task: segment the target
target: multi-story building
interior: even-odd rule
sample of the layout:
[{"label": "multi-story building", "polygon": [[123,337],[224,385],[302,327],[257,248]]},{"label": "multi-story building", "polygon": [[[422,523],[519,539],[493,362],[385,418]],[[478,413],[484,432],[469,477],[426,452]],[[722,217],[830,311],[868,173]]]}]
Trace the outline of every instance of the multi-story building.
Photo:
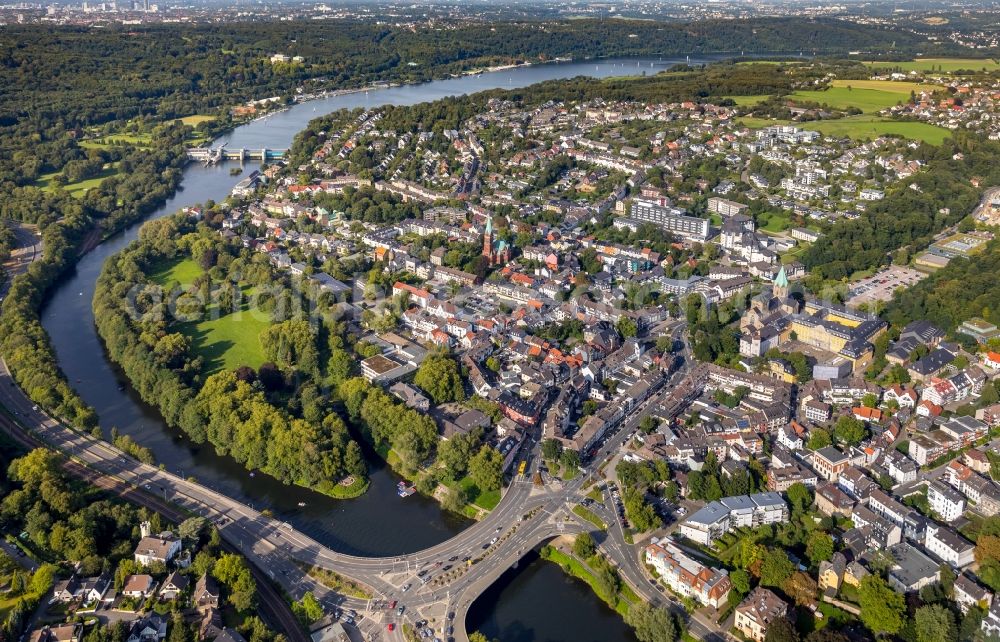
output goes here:
[{"label": "multi-story building", "polygon": [[710,197],[707,202],[707,207],[708,211],[718,214],[723,217],[728,217],[745,214],[748,209],[747,205],[719,197]]},{"label": "multi-story building", "polygon": [[768,589],[757,586],[735,610],[734,627],[749,639],[758,642],[762,642],[765,638],[768,627],[773,621],[786,615],[789,606],[774,593]]},{"label": "multi-story building", "polygon": [[725,533],[740,527],[751,527],[788,521],[789,513],[787,505],[778,493],[766,492],[747,496],[734,496],[711,502],[690,516],[681,524],[680,529],[682,535],[696,542],[707,545]]},{"label": "multi-story building", "polygon": [[929,508],[947,522],[951,522],[961,516],[965,508],[965,499],[962,494],[938,480],[934,480],[928,484],[927,496]]},{"label": "multi-story building", "polygon": [[652,566],[659,577],[672,591],[684,597],[690,597],[705,605],[717,608],[726,603],[727,598],[732,586],[726,571],[712,568],[701,564],[688,556],[668,538],[655,541],[645,548],[645,562]]},{"label": "multi-story building", "polygon": [[814,452],[812,458],[812,464],[817,473],[825,479],[830,480],[836,480],[841,472],[847,468],[851,462],[849,457],[839,450],[832,446],[827,446]]},{"label": "multi-story building", "polygon": [[947,527],[935,524],[927,527],[925,546],[929,552],[956,568],[963,568],[971,564],[974,560],[975,546]]},{"label": "multi-story building", "polygon": [[685,215],[682,210],[661,205],[651,201],[637,199],[633,201],[630,214],[632,219],[657,225],[672,233],[682,237],[703,241],[709,237],[710,228],[708,219],[704,219]]}]

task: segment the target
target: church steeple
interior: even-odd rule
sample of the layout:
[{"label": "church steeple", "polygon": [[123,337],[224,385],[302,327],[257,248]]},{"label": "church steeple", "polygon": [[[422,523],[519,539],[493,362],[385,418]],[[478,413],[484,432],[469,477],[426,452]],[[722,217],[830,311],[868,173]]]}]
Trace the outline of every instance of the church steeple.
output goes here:
[{"label": "church steeple", "polygon": [[789,293],[789,283],[784,266],[782,265],[774,281],[774,286],[772,292],[774,297],[781,299],[787,298]]}]

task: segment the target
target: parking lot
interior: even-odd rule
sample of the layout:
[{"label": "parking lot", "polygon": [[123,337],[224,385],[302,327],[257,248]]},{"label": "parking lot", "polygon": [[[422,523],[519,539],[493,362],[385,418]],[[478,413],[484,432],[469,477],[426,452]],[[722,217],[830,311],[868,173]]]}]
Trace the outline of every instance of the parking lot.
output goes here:
[{"label": "parking lot", "polygon": [[917,270],[911,268],[898,266],[891,266],[881,270],[872,276],[853,283],[850,289],[847,304],[852,307],[857,307],[863,304],[869,304],[875,301],[889,301],[897,289],[910,287],[928,276]]}]

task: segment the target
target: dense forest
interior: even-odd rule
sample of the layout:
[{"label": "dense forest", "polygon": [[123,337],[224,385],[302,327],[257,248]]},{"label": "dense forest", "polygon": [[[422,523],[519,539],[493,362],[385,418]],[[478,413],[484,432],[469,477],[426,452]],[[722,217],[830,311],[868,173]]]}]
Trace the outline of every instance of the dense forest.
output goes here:
[{"label": "dense forest", "polygon": [[[106,263],[98,281],[93,305],[99,332],[113,361],[120,364],[143,399],[159,408],[168,424],[179,427],[196,443],[210,442],[220,454],[228,454],[251,470],[261,470],[282,481],[312,488],[336,496],[346,491],[338,482],[351,475],[358,481],[351,488],[364,492],[366,467],[359,446],[350,437],[341,418],[329,408],[329,400],[320,388],[326,370],[319,357],[341,347],[342,326],[323,314],[323,329],[291,310],[296,306],[282,300],[293,290],[267,262],[267,257],[223,242],[212,230],[196,232],[184,214],[146,223],[138,240]],[[208,312],[209,303],[232,312],[239,299],[234,288],[263,288],[272,284],[279,287],[257,297],[257,305],[271,315],[272,323],[259,336],[269,361],[255,369],[244,365],[237,369],[206,374],[203,361],[177,326],[191,315],[199,319]],[[206,270],[187,291],[168,283],[167,299],[145,274],[151,267],[180,258],[195,258]]]},{"label": "dense forest", "polygon": [[1000,169],[994,161],[1000,152],[1000,143],[960,134],[938,146],[922,145],[918,156],[927,159],[926,167],[910,178],[900,182],[886,193],[886,198],[869,206],[865,216],[837,223],[802,255],[802,261],[810,272],[810,279],[821,281],[825,279],[840,280],[858,272],[891,262],[894,252],[901,252],[900,259],[904,264],[913,253],[928,246],[934,235],[970,214],[979,201],[981,191],[970,183],[972,177],[980,177],[982,184],[1000,184]]}]

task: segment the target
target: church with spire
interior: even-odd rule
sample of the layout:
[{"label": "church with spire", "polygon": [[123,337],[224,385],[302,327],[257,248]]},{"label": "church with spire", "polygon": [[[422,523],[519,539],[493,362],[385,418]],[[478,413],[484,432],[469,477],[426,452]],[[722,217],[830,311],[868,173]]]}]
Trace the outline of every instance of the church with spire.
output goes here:
[{"label": "church with spire", "polygon": [[493,227],[492,214],[487,217],[486,225],[483,237],[483,244],[482,255],[487,259],[490,266],[493,267],[503,265],[510,261],[511,255],[511,247],[505,240],[495,238]]}]

